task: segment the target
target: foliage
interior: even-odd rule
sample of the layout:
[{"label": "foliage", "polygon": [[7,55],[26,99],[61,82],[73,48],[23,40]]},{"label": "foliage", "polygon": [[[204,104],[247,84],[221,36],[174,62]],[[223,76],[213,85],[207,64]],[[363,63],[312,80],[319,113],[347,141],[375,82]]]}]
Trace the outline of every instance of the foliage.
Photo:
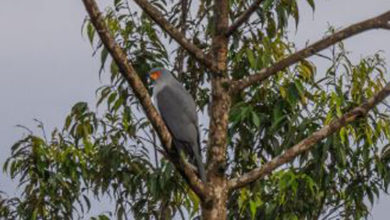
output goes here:
[{"label": "foliage", "polygon": [[[4,165],[4,170],[14,179],[18,180],[23,191],[19,198],[0,197],[0,215],[10,218],[31,219],[83,218],[85,213],[91,208],[90,195],[100,198],[108,195],[116,202],[115,215],[120,219],[127,219],[130,214],[137,219],[181,217],[196,217],[200,208],[199,200],[165,158],[155,134],[115,63],[109,59],[108,52],[101,44],[91,23],[86,21],[84,27],[87,36],[101,58],[101,73],[109,69],[110,83],[97,89],[97,106],[105,111],[99,115],[82,102],[75,104],[66,119],[63,129],[53,131],[48,139],[43,135],[30,134],[12,146],[12,154]],[[390,135],[390,116],[384,104],[374,109],[369,115],[342,129],[290,163],[279,169],[266,179],[258,181],[232,193],[228,200],[229,219],[315,219],[320,217],[326,219],[336,215],[356,219],[368,217],[369,209],[365,197],[372,205],[382,191],[387,192],[390,179],[389,169],[390,149],[388,142]],[[234,96],[229,121],[229,177],[237,176],[263,164],[349,110],[357,106],[382,88],[385,83],[385,63],[380,53],[363,58],[357,63],[350,61],[345,46],[341,43],[331,48],[329,55],[320,55],[330,64],[327,69],[318,71],[313,61],[305,60],[279,73],[259,86],[253,86]],[[173,71],[195,98],[201,111],[205,111],[209,102],[209,72],[185,51],[180,53],[177,45],[147,16],[134,8],[127,1],[114,0],[113,6],[105,11],[105,20],[116,40],[127,53],[135,68],[142,78],[151,67],[175,65]],[[273,64],[295,51],[294,45],[286,38],[286,29],[292,19],[297,27],[300,19],[297,1],[282,1],[265,0],[248,22],[233,34],[229,47],[229,76],[234,79],[240,79]],[[185,29],[187,37],[204,50],[208,52],[214,25],[211,0],[204,0],[192,3],[199,9],[189,14],[185,23],[180,22],[181,14],[180,1],[152,1],[154,5],[178,28]],[[230,0],[231,13],[230,20],[235,20],[252,2]],[[308,4],[314,9],[314,0],[307,0]],[[106,214],[92,219],[107,219]],[[185,62],[181,70],[177,62]]]}]

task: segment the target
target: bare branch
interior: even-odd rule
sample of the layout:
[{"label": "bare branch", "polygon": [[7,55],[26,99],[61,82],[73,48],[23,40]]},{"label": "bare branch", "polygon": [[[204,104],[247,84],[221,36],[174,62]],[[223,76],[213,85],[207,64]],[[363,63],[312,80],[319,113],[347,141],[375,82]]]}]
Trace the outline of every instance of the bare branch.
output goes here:
[{"label": "bare branch", "polygon": [[275,158],[268,162],[262,167],[256,168],[249,172],[242,175],[242,176],[229,180],[228,185],[230,190],[232,190],[243,187],[250,183],[263,178],[268,175],[274,170],[282,165],[292,161],[300,154],[312,148],[316,144],[334,133],[343,127],[359,118],[359,117],[364,116],[374,107],[385,99],[390,93],[390,83],[388,83],[382,90],[369,99],[363,104],[355,108],[342,116],[341,118],[335,119],[329,124],[325,126],[289,149],[283,154]]},{"label": "bare branch", "polygon": [[252,4],[242,15],[238,17],[234,23],[229,27],[225,35],[227,36],[227,37],[231,35],[244,23],[249,20],[250,17],[256,10],[260,5],[263,0],[255,0]]},{"label": "bare branch", "polygon": [[[91,21],[100,37],[102,42],[113,58],[120,69],[122,76],[126,79],[140,103],[146,115],[159,136],[161,142],[168,154],[168,156],[172,155],[171,136],[165,124],[152,103],[148,92],[138,75],[127,59],[126,53],[120,47],[110,33],[104,21],[104,19],[95,1],[96,0],[82,0],[88,13]],[[180,159],[169,157],[175,166],[187,181],[190,186],[201,199],[205,198],[207,189],[197,176],[194,170],[190,167],[188,163]]]},{"label": "bare branch", "polygon": [[390,21],[386,22],[384,22],[384,24],[382,26],[383,30],[384,29],[390,30]]},{"label": "bare branch", "polygon": [[159,10],[152,5],[146,0],[134,0],[142,9],[149,16],[165,31],[178,43],[200,62],[214,72],[219,72],[217,66],[216,62],[207,55],[199,48],[188,40],[182,33],[166,20],[163,15],[159,11]]},{"label": "bare branch", "polygon": [[389,27],[390,15],[390,11],[387,12],[379,16],[357,23],[339,31],[311,45],[306,48],[299,51],[279,61],[271,67],[260,70],[257,74],[251,75],[238,81],[234,81],[232,87],[231,92],[236,92],[254,84],[262,81],[282,70],[304,59],[313,55],[322,50],[343,40],[355,35],[371,29],[380,28],[384,28]]}]

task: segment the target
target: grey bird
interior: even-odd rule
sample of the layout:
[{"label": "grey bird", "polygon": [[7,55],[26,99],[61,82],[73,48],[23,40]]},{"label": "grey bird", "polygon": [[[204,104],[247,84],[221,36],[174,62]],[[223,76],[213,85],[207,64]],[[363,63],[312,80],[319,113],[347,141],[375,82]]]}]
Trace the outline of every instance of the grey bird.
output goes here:
[{"label": "grey bird", "polygon": [[188,156],[191,163],[197,166],[199,175],[202,180],[206,181],[204,166],[202,161],[199,130],[198,127],[198,118],[196,110],[196,105],[192,97],[168,70],[161,68],[155,68],[150,71],[148,75],[154,85],[153,92],[153,96],[158,109],[164,121],[172,136],[172,143],[179,154],[183,152]]}]

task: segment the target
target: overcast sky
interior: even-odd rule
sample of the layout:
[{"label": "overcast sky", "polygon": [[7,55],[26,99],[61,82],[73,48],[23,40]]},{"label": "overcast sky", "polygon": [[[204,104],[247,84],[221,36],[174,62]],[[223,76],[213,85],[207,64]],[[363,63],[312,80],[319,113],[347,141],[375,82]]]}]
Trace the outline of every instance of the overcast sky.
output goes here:
[{"label": "overcast sky", "polygon": [[[62,127],[64,119],[73,104],[79,101],[87,101],[93,107],[95,103],[95,89],[102,84],[98,78],[99,61],[98,57],[92,57],[92,49],[86,38],[81,36],[81,26],[86,13],[80,0],[0,0],[0,98],[1,102],[0,115],[0,167],[10,152],[10,147],[24,132],[15,125],[21,124],[31,127],[35,127],[34,118],[43,121],[48,130],[58,127]],[[309,40],[313,41],[320,38],[327,29],[329,24],[340,27],[377,15],[390,9],[390,0],[317,0],[315,14],[303,3],[298,31],[292,30],[290,36],[295,40],[299,49]],[[356,60],[362,56],[374,53],[379,50],[383,50],[390,64],[390,31],[370,31],[346,41],[346,47],[353,52],[352,56]],[[372,211],[372,219],[379,220],[386,220],[390,201],[388,196],[384,195]],[[15,185],[4,174],[0,172],[0,190],[6,191],[11,196],[16,193]],[[99,0],[100,5],[109,3],[113,0]],[[92,212],[99,213],[97,208]]]}]

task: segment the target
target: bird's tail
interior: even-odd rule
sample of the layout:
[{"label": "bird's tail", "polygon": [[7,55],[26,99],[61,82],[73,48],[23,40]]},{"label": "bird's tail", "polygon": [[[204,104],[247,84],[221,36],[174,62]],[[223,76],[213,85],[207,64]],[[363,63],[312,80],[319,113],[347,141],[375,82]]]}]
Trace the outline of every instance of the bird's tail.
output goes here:
[{"label": "bird's tail", "polygon": [[187,142],[183,142],[175,139],[173,139],[173,144],[180,155],[181,150],[182,151],[189,156],[190,162],[195,165],[198,169],[198,173],[201,180],[205,182],[206,182],[206,175],[204,165],[202,161],[202,157],[201,155],[199,143],[194,143],[194,146],[191,146],[191,144]]},{"label": "bird's tail", "polygon": [[198,169],[198,172],[200,177],[203,182],[206,182],[206,175],[204,165],[202,161],[202,158],[200,153],[200,147],[199,145],[197,149],[199,149],[198,152],[196,149],[194,153],[194,154]]}]

